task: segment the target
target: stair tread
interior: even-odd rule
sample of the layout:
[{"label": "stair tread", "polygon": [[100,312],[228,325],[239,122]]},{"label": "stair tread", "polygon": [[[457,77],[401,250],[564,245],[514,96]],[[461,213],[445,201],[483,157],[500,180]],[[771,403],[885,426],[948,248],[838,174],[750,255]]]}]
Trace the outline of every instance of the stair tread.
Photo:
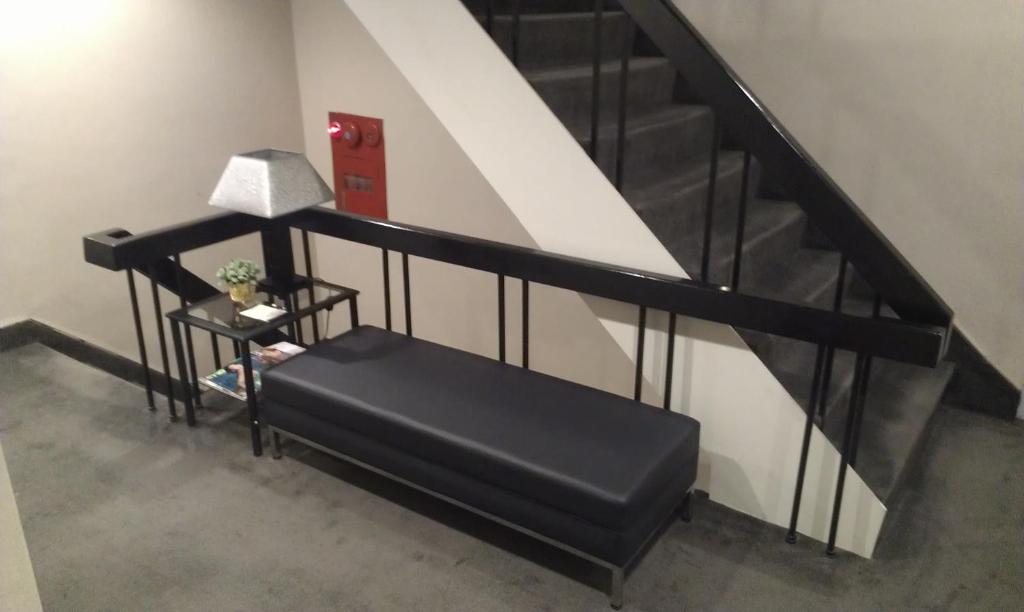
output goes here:
[{"label": "stair tread", "polygon": [[[744,258],[748,252],[754,251],[761,242],[792,225],[803,221],[804,213],[796,203],[757,199],[748,202],[747,214],[744,232]],[[712,235],[711,258],[713,263],[724,263],[732,260],[735,246],[735,222],[715,227]],[[692,228],[687,237],[700,242],[703,238],[703,226]]]},{"label": "stair tread", "polygon": [[743,290],[755,295],[779,299],[786,301],[820,306],[831,303],[831,294],[826,295],[829,289],[833,287],[838,274],[840,256],[837,252],[818,249],[799,248],[789,262],[780,262],[778,273],[763,274],[747,282]]},{"label": "stair tread", "polygon": [[[626,125],[627,150],[624,197],[680,261],[689,269],[698,260],[703,236],[703,193],[708,184],[710,139],[704,122],[686,123],[713,115],[706,105],[671,103],[674,67],[663,57],[630,57],[630,72],[648,87],[659,83],[658,96],[637,90]],[[862,428],[856,471],[882,500],[887,503],[903,478],[955,368],[947,362],[934,370],[875,358]],[[750,267],[739,288],[744,293],[830,309],[838,275],[839,253],[827,247],[812,248],[802,227],[808,220],[798,204],[753,197],[748,204],[743,254]],[[521,14],[521,25],[538,26],[539,34],[550,38],[550,44],[528,61],[521,55],[522,73],[566,123],[574,138],[585,148],[590,145],[589,82],[593,71],[584,34],[592,31],[593,11],[571,11],[577,5],[567,0],[559,3],[534,3],[538,9],[554,12]],[[741,332],[759,351],[766,365],[798,402],[807,404],[817,348],[812,344],[750,332]],[[722,150],[719,155],[719,181],[728,188],[716,212],[711,249],[712,280],[731,266],[735,245],[735,195],[743,165],[742,152]],[[604,91],[597,163],[607,175],[614,164],[618,125],[615,109],[620,66],[614,33],[605,32],[605,59],[600,66]],[[853,375],[853,353],[838,351],[822,430],[837,448],[840,444]],[[848,292],[843,305],[844,312],[865,316],[871,312],[871,292]],[[494,20],[510,45],[511,15],[495,13]],[[620,27],[629,17],[620,10],[606,10],[604,18]],[[558,50],[561,28],[572,34],[572,41]],[[669,142],[675,143],[675,151],[662,147]],[[692,136],[695,127],[702,137]],[[847,280],[853,282],[852,267]]]},{"label": "stair tread", "polygon": [[[681,124],[699,117],[712,115],[710,108],[704,105],[673,104],[656,108],[626,119],[626,137],[649,130],[657,129],[676,124]],[[618,117],[608,117],[601,119],[598,135],[602,142],[608,138],[617,139]],[[586,145],[591,141],[590,125],[580,125],[570,129],[574,136],[581,144]]]},{"label": "stair tread", "polygon": [[[704,190],[710,171],[709,161],[705,158],[694,158],[682,164],[677,171],[668,177],[655,181],[649,181],[626,190],[624,196],[636,209],[641,210],[667,199],[675,199],[685,192],[698,187]],[[719,175],[729,172],[742,170],[742,152],[722,150],[719,155]]]},{"label": "stair tread", "polygon": [[[571,12],[559,11],[561,12],[541,13],[524,13],[520,15],[520,23],[533,22],[576,21],[590,25],[594,20],[594,15],[593,11],[587,12]],[[609,11],[605,10],[602,15],[602,20],[623,19],[627,17],[625,11]],[[500,13],[496,13],[493,17],[494,22],[511,22],[513,18],[512,14]],[[477,15],[477,19],[483,23],[486,21],[486,15]]]},{"label": "stair tread", "polygon": [[[890,501],[908,467],[934,413],[955,370],[955,364],[945,362],[933,369],[876,358],[873,363],[861,430],[855,470],[876,495],[886,504]],[[846,410],[834,410],[827,418],[823,428],[830,440],[840,440],[846,417]]]},{"label": "stair tread", "polygon": [[[533,14],[561,13],[572,12],[593,15],[594,5],[593,0],[516,0],[522,16]],[[475,14],[484,14],[486,9],[489,4],[496,14],[511,14],[515,5],[511,0],[502,1],[486,0],[466,0],[465,3],[471,12]],[[605,1],[604,6],[604,12],[610,12],[619,9],[619,4]]]},{"label": "stair tread", "polygon": [[[764,362],[805,411],[810,402],[810,385],[816,357],[816,347],[808,343],[787,339],[796,350],[788,350],[785,355]],[[846,351],[837,351],[834,356],[832,375],[830,379],[829,392],[824,414],[832,414],[836,405],[848,399],[847,392],[853,380],[853,364],[856,356]]]},{"label": "stair tread", "polygon": [[[549,67],[525,70],[521,73],[530,82],[536,84],[560,80],[578,79],[583,78],[590,79],[593,69],[592,64],[577,64],[577,65]],[[630,61],[630,76],[636,71],[665,68],[671,66],[670,61],[662,57],[633,57]],[[601,62],[601,74],[617,74],[622,66],[619,60]]]}]

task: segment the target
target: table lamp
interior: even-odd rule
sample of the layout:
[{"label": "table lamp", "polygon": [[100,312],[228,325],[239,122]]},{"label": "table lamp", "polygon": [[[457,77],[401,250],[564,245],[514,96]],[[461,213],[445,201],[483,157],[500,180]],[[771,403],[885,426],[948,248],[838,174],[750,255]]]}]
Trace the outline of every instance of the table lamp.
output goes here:
[{"label": "table lamp", "polygon": [[265,149],[232,156],[227,165],[209,201],[210,205],[267,218],[275,218],[305,208],[315,206],[334,200],[334,194],[303,154],[273,149]]}]

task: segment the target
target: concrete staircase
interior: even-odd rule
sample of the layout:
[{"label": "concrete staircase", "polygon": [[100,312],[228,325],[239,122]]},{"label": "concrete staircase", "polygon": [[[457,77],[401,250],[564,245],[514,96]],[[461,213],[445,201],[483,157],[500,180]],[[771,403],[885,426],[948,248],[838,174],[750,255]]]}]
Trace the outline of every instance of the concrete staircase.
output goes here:
[{"label": "concrete staircase", "polygon": [[[639,33],[630,59],[623,192],[625,199],[683,267],[696,277],[700,270],[714,118],[713,110],[695,97],[675,69]],[[810,223],[798,205],[785,199],[752,161],[739,292],[831,309],[838,279],[840,255]],[[518,66],[524,76],[585,149],[589,148],[592,86],[593,0],[521,0]],[[952,363],[931,369],[874,359],[855,469],[883,502],[892,499],[952,375]],[[743,175],[743,152],[730,149],[729,134],[724,132],[718,163],[709,281],[730,285]],[[599,145],[595,162],[612,179],[615,166],[620,61],[628,18],[609,1],[603,18]],[[797,401],[807,408],[817,347],[808,343],[740,330],[744,339]],[[837,447],[841,441],[856,356],[841,352],[837,354],[820,427]],[[847,276],[843,312],[870,315],[874,294],[851,268]],[[513,0],[495,0],[491,35],[507,55],[511,55],[513,20],[509,14]],[[467,7],[485,23],[484,0],[466,0]],[[896,316],[883,305],[882,316]]]}]

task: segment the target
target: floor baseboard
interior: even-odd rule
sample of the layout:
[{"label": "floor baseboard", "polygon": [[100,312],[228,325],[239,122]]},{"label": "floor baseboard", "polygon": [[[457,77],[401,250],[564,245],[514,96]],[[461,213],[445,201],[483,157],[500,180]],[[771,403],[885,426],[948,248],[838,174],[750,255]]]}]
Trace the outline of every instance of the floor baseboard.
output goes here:
[{"label": "floor baseboard", "polygon": [[[71,358],[114,376],[141,386],[145,385],[144,370],[139,362],[100,347],[33,319],[27,319],[0,328],[0,353],[33,343],[38,343],[57,351]],[[164,373],[150,369],[150,376],[154,393],[166,393],[167,385],[167,378]],[[178,379],[171,377],[171,383],[175,385],[176,394],[182,392],[183,387]]]},{"label": "floor baseboard", "polygon": [[1021,401],[1021,393],[996,367],[992,365],[964,335],[955,327],[946,359],[957,364],[957,369],[944,397],[944,402],[952,406],[1009,420],[1016,418]]},{"label": "floor baseboard", "polygon": [[[994,367],[959,331],[955,329],[947,358],[957,364],[957,370],[944,396],[944,402],[953,406],[1010,420],[1017,418],[1022,399],[1021,392]],[[0,328],[0,352],[37,342],[79,361],[130,382],[144,386],[145,380],[141,363],[97,346],[33,319],[27,319]],[[168,386],[164,373],[149,369],[154,392],[164,392]],[[172,376],[171,380],[179,392],[182,388],[180,382]]]}]

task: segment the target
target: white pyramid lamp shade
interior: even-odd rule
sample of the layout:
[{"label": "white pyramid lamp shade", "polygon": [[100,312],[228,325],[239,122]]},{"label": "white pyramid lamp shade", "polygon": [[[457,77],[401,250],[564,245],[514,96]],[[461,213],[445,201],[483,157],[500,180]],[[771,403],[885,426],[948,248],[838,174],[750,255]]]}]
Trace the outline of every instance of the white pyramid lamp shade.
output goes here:
[{"label": "white pyramid lamp shade", "polygon": [[267,218],[274,218],[299,210],[334,200],[334,195],[304,155],[299,153],[268,149],[233,156],[228,163],[209,201],[210,205]]}]

